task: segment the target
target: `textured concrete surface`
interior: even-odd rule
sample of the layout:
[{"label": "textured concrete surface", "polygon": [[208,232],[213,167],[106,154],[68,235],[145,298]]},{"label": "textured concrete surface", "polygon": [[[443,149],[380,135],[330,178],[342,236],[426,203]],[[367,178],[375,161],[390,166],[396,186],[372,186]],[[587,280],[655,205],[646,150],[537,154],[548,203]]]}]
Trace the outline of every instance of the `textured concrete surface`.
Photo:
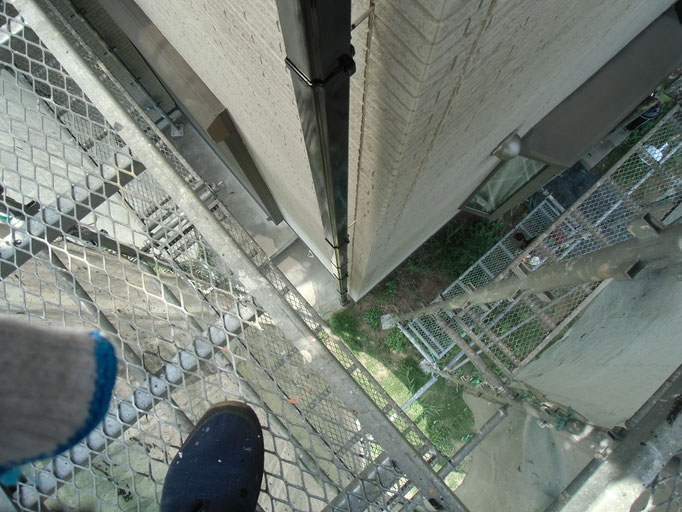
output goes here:
[{"label": "textured concrete surface", "polygon": [[[205,182],[217,185],[217,194],[235,217],[269,256],[275,255],[293,243],[298,237],[286,223],[275,224],[268,220],[267,216],[250,195],[242,184],[232,173],[227,170],[224,164],[189,122],[180,116],[176,122],[183,124],[184,132],[181,137],[168,137],[176,148]],[[164,131],[169,134],[171,128],[167,127]]]},{"label": "textured concrete surface", "polygon": [[[572,92],[663,11],[673,0],[544,1],[377,0],[373,16],[352,33],[358,67],[351,84],[349,208],[350,236],[350,292],[357,300],[456,213],[460,205],[498,162],[490,154],[507,135],[517,129],[521,135]],[[287,221],[327,267],[330,253],[323,236],[289,73],[284,66],[284,49],[274,0],[242,2],[235,0],[168,0],[161,9],[154,0],[135,0],[232,114]],[[368,6],[368,0],[354,0],[353,20]]]},{"label": "textured concrete surface", "polygon": [[[543,512],[571,481],[591,460],[591,455],[575,449],[568,434],[549,428],[541,428],[537,420],[513,409],[508,416],[474,451],[471,457],[471,468],[456,492],[471,512],[482,511],[509,512]],[[479,398],[465,394],[465,399],[474,414],[477,430],[499,407]]]},{"label": "textured concrete surface", "polygon": [[682,346],[679,341],[682,324],[680,309],[682,302],[682,282],[669,272],[651,272],[629,282],[611,282],[562,338],[516,375],[516,379],[546,395],[548,399],[571,407],[592,423],[608,428],[624,424],[682,363]]},{"label": "textured concrete surface", "polygon": [[337,282],[302,241],[298,240],[286,248],[273,258],[273,261],[306,300],[325,320],[335,311],[341,308]]}]

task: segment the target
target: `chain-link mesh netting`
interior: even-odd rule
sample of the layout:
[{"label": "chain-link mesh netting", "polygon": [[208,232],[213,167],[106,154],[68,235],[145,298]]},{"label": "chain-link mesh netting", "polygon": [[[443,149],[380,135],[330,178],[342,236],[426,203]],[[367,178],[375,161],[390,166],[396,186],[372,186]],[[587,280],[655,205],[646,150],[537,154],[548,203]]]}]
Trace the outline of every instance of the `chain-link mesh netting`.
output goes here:
[{"label": "chain-link mesh netting", "polygon": [[[497,280],[527,274],[544,264],[571,258],[628,240],[632,236],[628,230],[629,223],[648,212],[665,223],[682,201],[682,111],[676,105],[643,140],[639,142],[570,208],[565,211],[549,197],[456,281],[442,293],[438,300],[447,299]],[[563,331],[569,323],[596,294],[600,285],[592,283],[540,294],[525,293],[509,299],[481,306],[473,306],[442,316],[502,376],[509,378]],[[434,360],[460,352],[455,343],[438,325],[433,315],[424,315],[406,324],[403,329],[414,344],[428,351]]]},{"label": "chain-link mesh netting", "polygon": [[[514,261],[524,248],[524,240],[530,240],[538,236],[555,220],[561,215],[563,208],[550,196],[539,204],[536,208],[520,221],[516,228],[508,233],[481,258],[441,293],[441,298],[448,299],[458,294],[465,293],[472,287],[480,287],[492,281]],[[443,333],[433,317],[424,317],[413,320],[405,326],[411,338],[415,338],[425,346],[435,359],[441,359],[456,346],[453,340]],[[514,237],[518,234],[524,235],[521,241]]]},{"label": "chain-link mesh netting", "polygon": [[[167,468],[191,428],[211,404],[230,399],[249,402],[261,420],[266,449],[266,472],[259,504],[265,510],[320,510],[336,498],[344,510],[398,508],[413,487],[328,383],[312,371],[303,354],[289,343],[270,317],[216,255],[195,228],[98,111],[10,2],[0,2],[0,161],[2,168],[0,261],[3,311],[33,323],[101,329],[117,347],[119,372],[109,413],[102,425],[68,453],[24,468],[24,478],[10,493],[21,510],[155,510]],[[182,160],[114,80],[104,73],[101,80],[220,222],[309,327],[386,416],[432,468],[442,467],[447,461],[341,342],[329,334],[316,314],[198,176]],[[62,29],[84,59],[97,70],[98,60],[66,25]]]}]

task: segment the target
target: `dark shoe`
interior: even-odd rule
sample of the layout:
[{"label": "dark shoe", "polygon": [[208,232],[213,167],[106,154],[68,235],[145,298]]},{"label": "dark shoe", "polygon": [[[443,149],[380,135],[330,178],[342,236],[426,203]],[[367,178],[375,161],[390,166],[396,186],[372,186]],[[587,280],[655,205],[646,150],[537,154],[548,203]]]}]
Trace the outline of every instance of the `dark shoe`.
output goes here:
[{"label": "dark shoe", "polygon": [[164,484],[160,508],[162,512],[253,512],[256,508],[264,466],[264,446],[261,426],[254,411],[245,404],[238,402],[223,402],[209,409],[197,424],[170,465]]}]

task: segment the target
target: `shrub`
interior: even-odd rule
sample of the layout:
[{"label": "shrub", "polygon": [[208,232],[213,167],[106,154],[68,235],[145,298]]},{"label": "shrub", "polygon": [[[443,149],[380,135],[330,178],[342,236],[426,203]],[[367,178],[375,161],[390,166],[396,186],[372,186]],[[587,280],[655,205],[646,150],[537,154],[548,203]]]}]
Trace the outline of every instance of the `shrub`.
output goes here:
[{"label": "shrub", "polygon": [[423,269],[430,271],[440,271],[452,278],[457,278],[474,263],[497,242],[498,242],[505,232],[504,226],[500,222],[483,219],[470,223],[454,221],[447,225],[429,240],[417,251],[413,257]]},{"label": "shrub", "polygon": [[368,325],[372,328],[377,330],[380,328],[381,320],[381,311],[378,307],[373,307],[365,313],[365,320]]},{"label": "shrub", "polygon": [[400,362],[400,372],[404,378],[402,379],[411,393],[415,393],[427,382],[429,378],[421,369],[418,362],[413,357],[409,357]]},{"label": "shrub", "polygon": [[388,332],[385,340],[386,344],[394,351],[398,353],[402,352],[409,347],[410,343],[408,339],[403,335],[399,328],[395,327]]},{"label": "shrub", "polygon": [[436,422],[433,422],[427,428],[427,436],[438,449],[442,453],[450,453],[452,450],[452,440],[451,433],[448,428]]}]

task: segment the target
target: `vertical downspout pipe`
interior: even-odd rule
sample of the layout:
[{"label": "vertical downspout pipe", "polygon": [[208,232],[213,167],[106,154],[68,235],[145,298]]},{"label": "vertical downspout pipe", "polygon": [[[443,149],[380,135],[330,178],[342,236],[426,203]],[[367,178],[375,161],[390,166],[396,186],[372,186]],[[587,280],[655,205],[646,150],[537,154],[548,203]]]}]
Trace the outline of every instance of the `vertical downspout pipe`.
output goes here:
[{"label": "vertical downspout pipe", "polygon": [[338,291],[342,305],[348,304],[347,283],[348,279],[347,260],[348,232],[348,158],[350,77],[355,71],[352,47],[350,43],[351,11],[350,0],[276,0],[287,56],[285,62],[291,74],[306,147],[326,239],[331,249],[335,277],[338,281]]}]

